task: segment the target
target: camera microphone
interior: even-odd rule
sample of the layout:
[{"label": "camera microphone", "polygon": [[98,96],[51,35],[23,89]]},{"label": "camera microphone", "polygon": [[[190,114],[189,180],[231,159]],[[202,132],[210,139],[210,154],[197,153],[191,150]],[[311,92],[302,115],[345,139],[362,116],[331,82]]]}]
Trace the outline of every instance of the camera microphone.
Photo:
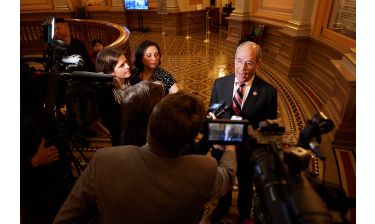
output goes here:
[{"label": "camera microphone", "polygon": [[113,77],[113,75],[111,74],[98,73],[94,72],[80,71],[75,71],[71,73],[62,73],[60,74],[63,79],[83,80],[98,81],[112,81]]}]

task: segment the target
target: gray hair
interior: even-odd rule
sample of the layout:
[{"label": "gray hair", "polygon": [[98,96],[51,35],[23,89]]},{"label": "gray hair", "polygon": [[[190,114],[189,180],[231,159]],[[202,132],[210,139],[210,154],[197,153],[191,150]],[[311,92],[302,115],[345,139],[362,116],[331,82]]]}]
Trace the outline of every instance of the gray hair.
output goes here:
[{"label": "gray hair", "polygon": [[239,49],[245,45],[257,46],[256,47],[256,62],[258,63],[262,58],[262,50],[260,46],[254,42],[250,41],[246,41],[244,42],[239,45],[238,46],[235,53],[235,57],[237,57],[237,52],[238,54]]}]

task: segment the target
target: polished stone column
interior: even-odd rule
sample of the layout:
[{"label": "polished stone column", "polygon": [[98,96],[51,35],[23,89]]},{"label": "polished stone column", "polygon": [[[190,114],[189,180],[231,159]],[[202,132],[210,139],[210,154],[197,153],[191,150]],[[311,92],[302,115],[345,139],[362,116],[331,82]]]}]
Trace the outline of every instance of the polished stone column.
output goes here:
[{"label": "polished stone column", "polygon": [[280,40],[280,48],[285,50],[277,56],[276,59],[280,72],[285,74],[289,76],[298,76],[304,68],[304,62],[306,59],[309,46],[307,43],[309,36],[311,32],[311,20],[312,14],[314,7],[314,0],[299,0],[294,2],[293,12],[292,15],[292,19],[286,23],[281,31]]},{"label": "polished stone column", "polygon": [[250,1],[248,0],[236,0],[235,8],[233,12],[232,12],[230,17],[234,18],[238,18],[243,20],[250,19]]},{"label": "polished stone column", "polygon": [[289,34],[292,36],[307,36],[310,34],[311,28],[311,22],[312,13],[314,5],[314,1],[312,0],[297,0],[299,1],[295,1],[293,9],[292,19],[288,21],[284,28],[284,32]]},{"label": "polished stone column", "polygon": [[170,12],[179,12],[180,10],[179,6],[178,5],[178,0],[167,0],[167,11]]},{"label": "polished stone column", "polygon": [[230,16],[225,19],[228,21],[228,35],[226,40],[231,43],[236,45],[246,34],[249,34],[250,26],[250,1],[248,0],[236,0],[235,7],[234,11],[232,12]]},{"label": "polished stone column", "polygon": [[112,0],[112,6],[111,11],[124,11],[124,4],[123,0]]},{"label": "polished stone column", "polygon": [[54,0],[55,10],[53,11],[60,12],[66,12],[73,11],[73,9],[72,0]]}]

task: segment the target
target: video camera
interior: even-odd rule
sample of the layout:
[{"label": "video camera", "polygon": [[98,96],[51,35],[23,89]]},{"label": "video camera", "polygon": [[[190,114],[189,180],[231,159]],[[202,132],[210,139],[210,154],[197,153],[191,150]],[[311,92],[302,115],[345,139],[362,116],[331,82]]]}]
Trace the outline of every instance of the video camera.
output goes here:
[{"label": "video camera", "polygon": [[[282,224],[295,223],[348,223],[344,216],[348,210],[346,195],[340,187],[320,183],[308,170],[312,155],[311,151],[320,153],[319,158],[324,158],[320,151],[315,150],[319,147],[321,135],[333,129],[333,122],[322,113],[317,113],[308,121],[306,127],[301,131],[298,141],[291,134],[285,134],[285,128],[278,125],[273,121],[265,121],[259,125],[259,129],[254,131],[247,120],[209,119],[205,122],[205,128],[208,141],[212,144],[237,145],[251,152],[250,167],[256,190],[255,194],[254,219],[257,223],[278,223]],[[328,190],[332,194],[327,194]]]},{"label": "video camera", "polygon": [[47,58],[47,70],[51,72],[58,72],[56,73],[65,72],[69,72],[77,70],[81,70],[85,66],[84,61],[80,55],[66,55],[67,46],[64,41],[54,38],[55,18],[52,16],[46,19],[42,24],[43,42],[47,44],[47,48],[45,50],[44,54]]},{"label": "video camera", "polygon": [[81,55],[75,54],[71,55],[67,55],[67,46],[63,40],[56,39],[54,36],[55,22],[55,18],[52,16],[46,19],[42,24],[43,42],[47,44],[47,48],[46,48],[44,53],[46,65],[45,71],[48,73],[56,73],[62,79],[67,80],[72,79],[77,80],[100,81],[112,81],[113,76],[111,74],[107,74],[91,72],[83,71],[87,69],[86,65]]},{"label": "video camera", "polygon": [[[69,81],[83,80],[84,83],[91,82],[97,82],[112,81],[113,76],[109,74],[98,73],[83,71],[84,67],[84,61],[80,55],[67,55],[67,47],[64,41],[54,38],[55,22],[55,17],[49,17],[41,24],[42,28],[42,40],[44,43],[43,58],[33,58],[21,56],[21,64],[20,81],[21,87],[20,91],[21,95],[21,109],[26,125],[45,138],[48,143],[52,145],[56,145],[60,151],[60,155],[65,154],[64,160],[69,160],[67,164],[74,162],[77,167],[81,167],[79,163],[73,156],[70,148],[78,148],[89,143],[84,138],[77,139],[67,123],[67,118],[60,109],[66,101],[66,91]],[[34,62],[43,63],[44,70],[32,68],[29,62]],[[96,92],[93,89],[92,94]]]}]

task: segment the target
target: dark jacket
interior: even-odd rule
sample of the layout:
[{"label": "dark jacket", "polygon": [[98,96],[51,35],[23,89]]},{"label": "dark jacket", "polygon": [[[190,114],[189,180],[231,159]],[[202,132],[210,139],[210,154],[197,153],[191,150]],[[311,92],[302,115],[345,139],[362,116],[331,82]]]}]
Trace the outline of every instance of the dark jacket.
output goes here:
[{"label": "dark jacket", "polygon": [[211,199],[221,196],[233,186],[236,166],[235,153],[229,150],[224,153],[223,158],[219,165],[212,157],[198,155],[192,155],[172,157],[163,157],[154,153],[150,146],[146,145],[142,147],[130,146],[123,146],[101,149],[95,153],[84,173],[79,178],[56,218],[54,223],[73,223],[84,222],[91,208],[98,208],[95,223],[158,223],[171,224],[180,223],[185,224],[198,223],[204,204]]},{"label": "dark jacket", "polygon": [[[259,122],[268,119],[276,119],[277,115],[277,89],[256,75],[255,76],[251,88],[246,99],[244,103],[240,116],[248,120],[254,129],[258,128]],[[214,84],[213,84],[210,102],[210,105],[214,103],[219,103],[223,101],[228,105],[232,105],[232,98],[235,76],[236,75],[232,74],[215,80]],[[230,118],[234,113],[233,111],[229,111],[223,114],[223,118]]]},{"label": "dark jacket", "polygon": [[[67,47],[66,52],[68,56],[75,54],[79,55],[83,58],[84,62],[84,66],[73,70],[87,71],[94,72],[95,70],[95,66],[92,62],[85,45],[81,40],[73,38],[71,38],[70,46]],[[90,80],[69,80],[69,82],[67,86],[67,94],[71,96],[91,96],[93,95],[94,87],[94,83]]]},{"label": "dark jacket", "polygon": [[96,97],[98,105],[99,113],[105,125],[109,130],[112,137],[112,146],[120,145],[121,123],[121,108],[120,104],[116,102],[114,95],[112,91],[113,83],[101,83],[97,90]]}]

